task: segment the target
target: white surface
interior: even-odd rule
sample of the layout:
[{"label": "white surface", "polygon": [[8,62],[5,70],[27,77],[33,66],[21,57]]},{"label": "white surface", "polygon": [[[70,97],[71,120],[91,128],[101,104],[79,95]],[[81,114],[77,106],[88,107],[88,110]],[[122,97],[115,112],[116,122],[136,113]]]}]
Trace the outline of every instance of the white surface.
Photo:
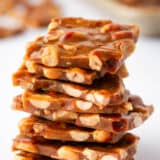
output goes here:
[{"label": "white surface", "polygon": [[[133,93],[141,95],[146,103],[149,104],[153,103],[155,106],[155,112],[151,118],[143,125],[137,129],[133,131],[142,138],[141,139],[138,149],[136,160],[160,160],[160,150],[159,152],[160,144],[160,99],[159,101],[160,90],[160,39],[140,38],[134,55],[129,58],[127,62],[127,66],[130,73],[130,77],[126,79],[125,83],[127,88],[131,90]],[[18,93],[20,93],[21,89],[13,87],[11,81],[11,76],[14,71],[19,67],[22,61],[22,58],[25,52],[25,46],[27,41],[34,40],[35,36],[41,35],[46,32],[46,29],[42,30],[36,31],[31,31],[17,37],[3,40],[0,41],[0,78],[0,104],[1,108],[0,113],[0,160],[8,160],[12,158],[13,154],[11,151],[12,138],[14,138],[17,132],[17,124],[20,119],[26,114],[18,112],[12,111],[10,107],[12,102],[12,98]],[[59,0],[59,4],[63,4],[64,15],[69,16],[81,16],[89,18],[107,18],[106,14],[97,8],[93,5],[89,5],[85,0],[71,0],[67,1],[63,0]]]}]

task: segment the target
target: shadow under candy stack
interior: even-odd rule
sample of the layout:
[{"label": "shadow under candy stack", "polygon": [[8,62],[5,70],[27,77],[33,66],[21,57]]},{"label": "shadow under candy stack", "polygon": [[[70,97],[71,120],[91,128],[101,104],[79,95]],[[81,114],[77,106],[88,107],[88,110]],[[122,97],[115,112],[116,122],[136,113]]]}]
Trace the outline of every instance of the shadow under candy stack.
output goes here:
[{"label": "shadow under candy stack", "polygon": [[139,139],[136,135],[126,132],[141,125],[150,116],[154,108],[150,105],[145,105],[139,96],[132,95],[125,87],[123,82],[123,78],[127,77],[128,73],[124,62],[131,54],[135,48],[139,33],[139,28],[135,25],[123,25],[114,23],[110,20],[89,20],[81,18],[60,18],[52,20],[48,28],[48,33],[44,36],[39,37],[28,44],[24,58],[23,64],[13,76],[13,85],[20,86],[25,90],[22,94],[15,97],[12,106],[14,110],[26,112],[32,115],[19,121],[19,135],[14,139],[13,146],[13,151],[16,151],[15,160],[50,160],[54,159],[63,160],[133,160],[136,152]]}]

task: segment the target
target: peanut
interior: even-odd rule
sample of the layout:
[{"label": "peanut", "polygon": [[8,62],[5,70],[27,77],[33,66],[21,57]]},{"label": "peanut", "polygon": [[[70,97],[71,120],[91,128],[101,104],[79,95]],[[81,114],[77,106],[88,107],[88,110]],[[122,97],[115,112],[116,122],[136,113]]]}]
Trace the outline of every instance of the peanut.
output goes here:
[{"label": "peanut", "polygon": [[53,46],[50,45],[50,46],[45,47],[42,54],[42,63],[45,65],[52,67],[57,66],[59,62],[59,51],[57,47]]},{"label": "peanut", "polygon": [[100,118],[99,115],[90,115],[86,116],[82,116],[80,117],[80,121],[83,125],[90,126],[95,126],[100,122]]},{"label": "peanut", "polygon": [[70,136],[71,136],[73,140],[79,141],[79,142],[87,140],[89,138],[89,134],[84,132],[78,131],[70,131]]}]

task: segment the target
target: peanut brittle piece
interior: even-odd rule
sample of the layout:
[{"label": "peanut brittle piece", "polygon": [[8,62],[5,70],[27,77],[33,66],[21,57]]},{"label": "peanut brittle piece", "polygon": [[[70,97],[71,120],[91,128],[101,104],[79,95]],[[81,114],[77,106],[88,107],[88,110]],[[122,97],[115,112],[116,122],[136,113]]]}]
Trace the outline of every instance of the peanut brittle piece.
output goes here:
[{"label": "peanut brittle piece", "polygon": [[100,130],[96,130],[85,128],[78,127],[74,125],[61,122],[54,122],[43,119],[33,116],[31,117],[26,118],[22,119],[19,123],[19,126],[20,134],[25,136],[32,137],[43,137],[44,139],[57,140],[63,141],[88,142],[96,142],[100,143],[104,142],[109,143],[115,143],[119,141],[122,137],[124,134],[125,133],[116,134],[106,131]]},{"label": "peanut brittle piece", "polygon": [[21,20],[26,25],[24,26],[40,27],[47,26],[52,18],[56,17],[60,15],[60,11],[58,6],[51,0],[17,0],[19,1],[15,1],[14,5],[9,12],[15,17]]},{"label": "peanut brittle piece", "polygon": [[5,13],[9,11],[7,10],[9,10],[13,7],[14,3],[14,0],[1,0],[0,7],[0,15]]},{"label": "peanut brittle piece", "polygon": [[[55,160],[55,159],[44,156],[43,156],[36,154],[31,153],[22,151],[21,151],[15,155],[14,160]],[[122,160],[134,160],[132,156],[132,153],[130,156]],[[87,159],[87,160],[91,160],[90,159]],[[93,160],[95,159],[91,159],[92,160]]]},{"label": "peanut brittle piece", "polygon": [[[91,85],[95,79],[98,79],[104,77],[106,73],[102,71],[101,73],[94,71],[77,68],[52,68],[43,66],[35,63],[31,61],[29,61],[25,62],[25,66],[24,67],[24,63],[19,70],[14,74],[16,80],[16,77],[23,76],[23,74],[28,74],[23,72],[29,72],[29,73],[38,75],[40,77],[44,77],[48,79],[59,80],[67,81],[77,83]],[[128,76],[128,72],[125,65],[122,65],[121,67],[116,74],[117,75],[121,78],[124,78]]]},{"label": "peanut brittle piece", "polygon": [[[40,77],[36,75],[30,74],[28,72],[24,71],[15,73],[13,77],[13,81],[14,85],[19,85],[23,88],[28,90],[37,91],[52,92],[56,92],[58,93],[54,93],[53,98],[54,98],[58,97],[55,95],[65,94],[67,98],[73,99],[73,101],[77,101],[79,99],[93,103],[94,104],[98,106],[102,109],[108,105],[115,105],[120,104],[127,101],[128,99],[128,95],[122,80],[116,75],[107,75],[99,80],[95,80],[93,84],[89,86],[82,85],[69,83],[55,80],[51,80]],[[71,97],[77,98],[79,98],[78,99],[74,99]],[[61,96],[64,97],[63,95]]]},{"label": "peanut brittle piece", "polygon": [[22,151],[19,152],[15,155],[13,160],[56,160],[48,157],[47,157],[36,154],[31,153]]},{"label": "peanut brittle piece", "polygon": [[133,110],[133,107],[131,103],[126,99],[125,98],[129,96],[128,92],[126,90],[126,94],[124,94],[124,98],[121,102],[121,103],[113,105],[99,106],[96,105],[91,102],[82,100],[77,98],[75,98],[62,94],[54,92],[37,93],[29,91],[25,91],[20,97],[23,104],[23,108],[29,108],[27,107],[35,108],[43,110],[45,110],[45,112],[51,113],[54,111],[61,110],[74,112],[81,113],[102,113],[111,114],[116,113],[118,114],[127,113],[132,110]]},{"label": "peanut brittle piece", "polygon": [[128,5],[139,7],[153,6],[157,6],[160,5],[160,1],[158,0],[117,0],[120,2],[124,3]]},{"label": "peanut brittle piece", "polygon": [[[95,72],[94,72],[78,68],[49,68],[38,65],[35,65],[31,67],[33,68],[29,68],[27,67],[28,72],[34,74],[38,75],[38,76],[47,78],[48,79],[59,80],[72,82],[76,83],[85,84],[89,85],[93,83],[93,80],[98,78],[100,76]],[[23,65],[22,67],[19,71],[14,74],[13,78],[16,80],[16,77],[18,77],[22,76],[28,73],[23,73],[26,72],[26,67],[25,69]],[[32,65],[30,64],[28,63],[28,65]]]},{"label": "peanut brittle piece", "polygon": [[123,136],[123,137],[118,143],[111,145],[105,143],[101,144],[93,143],[79,143],[69,142],[49,141],[44,139],[40,137],[36,139],[37,138],[31,138],[24,136],[20,135],[15,138],[14,141],[13,146],[13,150],[20,150],[29,152],[57,159],[70,160],[122,160],[128,160],[135,155],[139,138],[134,135],[130,134],[127,134]]},{"label": "peanut brittle piece", "polygon": [[49,104],[45,102],[40,102],[42,103],[37,104],[37,107],[39,104],[39,108],[31,106],[32,105],[24,107],[23,104],[21,97],[17,96],[14,100],[13,103],[12,108],[16,110],[27,112],[32,114],[52,121],[59,122],[65,122],[73,124],[77,126],[90,128],[102,130],[105,130],[109,132],[118,133],[124,132],[130,130],[139,126],[146,120],[148,119],[153,111],[153,106],[148,106],[144,105],[140,98],[136,96],[131,96],[129,99],[129,103],[130,101],[133,107],[133,110],[126,114],[95,114],[79,113],[68,111],[61,110],[53,111],[49,112],[45,110],[44,106],[46,107],[47,105],[47,108]]},{"label": "peanut brittle piece", "polygon": [[4,38],[7,37],[21,33],[25,31],[25,27],[24,26],[21,22],[10,16],[6,14],[7,15],[2,15],[4,14],[0,15],[0,38]]},{"label": "peanut brittle piece", "polygon": [[32,42],[28,45],[25,57],[25,60],[31,60],[37,63],[42,64],[49,67],[64,67],[66,68],[71,67],[75,67],[89,69],[99,71],[103,71],[111,73],[116,73],[125,60],[133,51],[135,47],[135,42],[137,39],[139,30],[137,26],[131,25],[132,26],[126,25],[115,24],[108,20],[100,21],[92,20],[88,20],[80,18],[59,18],[52,21],[49,26],[49,32],[47,36],[37,38],[34,42]]}]

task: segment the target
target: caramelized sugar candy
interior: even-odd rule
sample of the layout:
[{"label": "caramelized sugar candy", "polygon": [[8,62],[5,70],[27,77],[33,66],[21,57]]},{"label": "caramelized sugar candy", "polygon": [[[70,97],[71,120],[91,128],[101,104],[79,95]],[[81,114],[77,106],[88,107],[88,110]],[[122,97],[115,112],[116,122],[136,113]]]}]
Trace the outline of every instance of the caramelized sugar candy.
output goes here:
[{"label": "caramelized sugar candy", "polygon": [[108,74],[104,76],[101,80],[95,80],[92,85],[82,85],[59,81],[46,79],[37,75],[31,74],[25,71],[15,73],[13,77],[13,81],[14,85],[19,85],[23,88],[27,90],[30,90],[39,92],[41,91],[45,93],[43,96],[52,93],[54,93],[53,96],[54,100],[57,96],[55,95],[60,95],[63,97],[69,98],[75,100],[73,101],[77,101],[80,99],[91,102],[90,104],[91,106],[95,104],[96,105],[100,107],[101,109],[106,107],[108,105],[115,105],[120,104],[127,101],[128,97],[126,93],[125,87],[121,78],[117,75],[110,75]]},{"label": "caramelized sugar candy", "polygon": [[29,152],[45,156],[52,158],[70,160],[87,160],[85,159],[94,160],[106,160],[110,159],[117,160],[128,160],[135,155],[138,139],[140,139],[131,134],[127,134],[123,136],[123,137],[118,143],[114,144],[110,144],[102,143],[104,144],[90,143],[82,143],[84,142],[79,143],[69,142],[51,141],[44,139],[40,137],[34,138],[28,138],[30,137],[20,135],[15,138],[13,145],[13,150],[15,151],[17,150]]},{"label": "caramelized sugar candy", "polygon": [[25,31],[25,26],[18,20],[14,18],[9,15],[5,14],[7,15],[2,15],[4,14],[0,15],[0,38],[3,38],[18,34],[19,34]]},{"label": "caramelized sugar candy", "polygon": [[0,15],[5,13],[9,10],[14,6],[14,0],[1,0],[0,7]]},{"label": "caramelized sugar candy", "polygon": [[[43,65],[47,67],[51,67],[76,68],[81,68],[89,70],[94,70],[99,72],[103,74],[108,73],[115,74],[120,68],[123,63],[125,58],[124,58],[120,55],[123,50],[127,50],[127,49],[132,47],[128,45],[132,45],[133,41],[127,39],[116,41],[111,44],[111,42],[107,45],[110,47],[104,46],[106,47],[102,46],[99,50],[100,51],[95,51],[94,56],[92,52],[93,51],[84,52],[80,52],[80,50],[84,49],[82,45],[78,51],[79,53],[72,55],[73,52],[69,53],[61,53],[57,48],[56,50],[53,48],[55,44],[50,44],[50,45],[47,44],[47,48],[43,45],[40,46],[40,49],[34,50],[32,50],[34,44],[29,44],[32,46],[28,46],[27,51],[31,49],[31,53],[27,52],[26,56],[25,57],[25,62],[29,62],[28,61]],[[114,49],[115,46],[118,49]],[[102,62],[102,58],[103,60],[105,62]],[[54,63],[57,65],[52,65]],[[112,45],[111,48],[109,45]],[[59,49],[63,51],[61,48]],[[129,52],[133,52],[133,49],[132,51]],[[59,40],[58,43],[60,43]],[[48,46],[50,47],[49,49]]]},{"label": "caramelized sugar candy", "polygon": [[[37,64],[31,61],[28,61],[24,63],[26,66],[23,64],[13,76],[13,79],[14,85],[20,85],[20,79],[24,79],[23,76],[29,76],[29,72],[31,74],[33,74],[29,77],[34,76],[35,73],[38,77],[43,77],[48,79],[59,80],[77,83],[87,85],[91,85],[94,81],[95,79],[99,79],[103,77],[106,73],[102,71],[101,73],[96,71],[82,69],[80,68],[62,68],[52,67],[52,68]],[[125,65],[122,65],[120,69],[117,71],[116,76],[117,74],[120,78],[124,78],[128,76],[128,72]]]},{"label": "caramelized sugar candy", "polygon": [[120,104],[114,105],[108,105],[104,107],[103,108],[96,105],[91,102],[86,101],[75,98],[70,97],[62,94],[55,93],[55,92],[51,94],[40,94],[36,93],[36,94],[30,92],[26,92],[22,95],[17,96],[19,100],[20,98],[23,104],[23,108],[33,108],[38,109],[45,110],[46,113],[48,113],[59,110],[69,111],[73,112],[82,113],[100,113],[109,114],[118,113],[116,114],[128,113],[128,112],[133,110],[133,107],[131,103],[127,101]]},{"label": "caramelized sugar candy", "polygon": [[1,0],[0,7],[0,38],[3,38],[19,34],[23,32],[30,26],[39,27],[48,25],[51,19],[51,18],[59,16],[60,14],[58,7],[51,1],[53,0],[39,0],[41,1],[33,0]]},{"label": "caramelized sugar candy", "polygon": [[126,5],[137,6],[155,6],[160,5],[160,1],[158,0],[117,0],[119,1],[128,4]]},{"label": "caramelized sugar candy", "polygon": [[56,160],[48,157],[47,157],[36,154],[31,153],[22,151],[18,152],[14,157],[13,160]]},{"label": "caramelized sugar candy", "polygon": [[29,44],[26,51],[25,60],[31,60],[37,63],[42,64],[49,67],[64,67],[66,68],[71,67],[75,67],[94,70],[99,71],[103,71],[111,73],[116,73],[127,57],[133,52],[137,38],[138,38],[139,30],[137,26],[131,25],[132,26],[126,25],[115,24],[109,20],[104,20],[100,21],[96,20],[90,20],[79,18],[62,18],[60,19],[55,19],[50,23],[47,36],[37,38],[34,42],[32,42]]},{"label": "caramelized sugar candy", "polygon": [[[149,118],[149,117],[153,111],[153,107],[144,105],[139,97],[133,96],[131,96],[129,100],[132,104],[134,109],[126,114],[95,114],[79,113],[68,111],[60,110],[48,112],[43,108],[41,107],[37,108],[32,105],[24,107],[23,104],[21,97],[17,96],[14,100],[13,105],[13,109],[30,113],[37,116],[53,121],[58,122],[65,122],[73,124],[77,126],[90,128],[95,129],[104,130],[110,132],[117,133],[121,133],[132,129],[137,127],[142,124],[145,120]],[[38,105],[44,106],[48,106],[48,104],[46,103],[42,103]]]},{"label": "caramelized sugar candy", "polygon": [[[21,151],[15,155],[14,160],[56,160],[54,158],[50,158],[45,156],[40,155],[27,152]],[[133,157],[130,156],[124,159],[122,160],[134,160]],[[94,160],[96,159],[92,159],[90,160]]]},{"label": "caramelized sugar candy", "polygon": [[[132,110],[133,110],[133,107],[131,103],[124,99],[125,100],[121,103],[114,105],[107,105],[103,107],[101,105],[101,107],[96,105],[91,102],[72,97],[62,94],[56,92],[42,93],[33,92],[29,91],[25,91],[22,95],[19,96],[23,104],[23,108],[33,108],[38,109],[45,110],[45,112],[51,113],[54,111],[61,110],[74,112],[81,113],[101,113],[110,114],[117,113],[121,114],[123,113],[127,113]],[[128,92],[126,90],[126,96],[125,98],[129,96]]]},{"label": "caramelized sugar candy", "polygon": [[33,137],[31,138],[38,137],[43,137],[44,139],[55,140],[65,141],[80,142],[89,142],[108,143],[115,143],[119,141],[122,137],[125,134],[123,133],[117,134],[110,132],[101,130],[97,130],[79,127],[78,127],[74,125],[61,122],[54,122],[50,121],[40,118],[34,116],[30,116],[32,117],[25,118],[20,121],[19,126],[20,134],[26,136]]},{"label": "caramelized sugar candy", "polygon": [[[121,103],[113,105],[107,105],[103,107],[100,107],[90,102],[76,98],[73,98],[69,96],[55,92],[43,93],[38,93],[29,91],[25,91],[20,97],[23,104],[24,109],[25,108],[34,107],[32,108],[42,109],[49,113],[50,112],[57,110],[62,110],[80,113],[104,113],[108,114],[119,113],[119,114],[123,113],[127,113],[132,110],[133,110],[133,108],[132,104],[124,99],[125,100]],[[126,91],[126,96],[125,98],[129,96],[128,91]]]},{"label": "caramelized sugar candy", "polygon": [[60,11],[57,5],[51,0],[38,0],[40,1],[34,0],[16,0],[12,6],[7,12],[14,17],[22,21],[25,26],[39,27],[47,26],[49,23],[51,19],[51,18],[56,17],[60,15]]},{"label": "caramelized sugar candy", "polygon": [[26,160],[30,160],[41,159],[41,156],[45,156],[50,159],[69,160],[133,160],[136,150],[138,138],[131,134],[127,134],[126,131],[133,129],[139,126],[150,116],[153,111],[153,107],[145,105],[142,101],[140,97],[131,95],[125,88],[122,78],[128,75],[124,62],[134,50],[139,33],[138,27],[134,25],[126,25],[116,24],[109,20],[89,20],[81,18],[59,18],[52,20],[48,28],[48,34],[38,38],[34,41],[29,43],[26,52],[22,66],[13,76],[13,82],[15,86],[20,86],[26,90],[24,93],[15,97],[12,105],[13,109],[30,113],[31,117],[25,118],[19,123],[20,135],[15,138],[13,146],[13,151],[19,151],[15,158]]},{"label": "caramelized sugar candy", "polygon": [[[51,0],[38,0],[40,1],[34,0],[20,0],[20,2],[15,7],[13,11],[16,17],[17,17],[23,20],[26,26],[39,27],[47,26],[49,23],[51,19],[51,18],[55,17],[60,16],[60,11],[58,6]],[[23,8],[23,15],[20,9],[16,9],[19,7]]]}]

